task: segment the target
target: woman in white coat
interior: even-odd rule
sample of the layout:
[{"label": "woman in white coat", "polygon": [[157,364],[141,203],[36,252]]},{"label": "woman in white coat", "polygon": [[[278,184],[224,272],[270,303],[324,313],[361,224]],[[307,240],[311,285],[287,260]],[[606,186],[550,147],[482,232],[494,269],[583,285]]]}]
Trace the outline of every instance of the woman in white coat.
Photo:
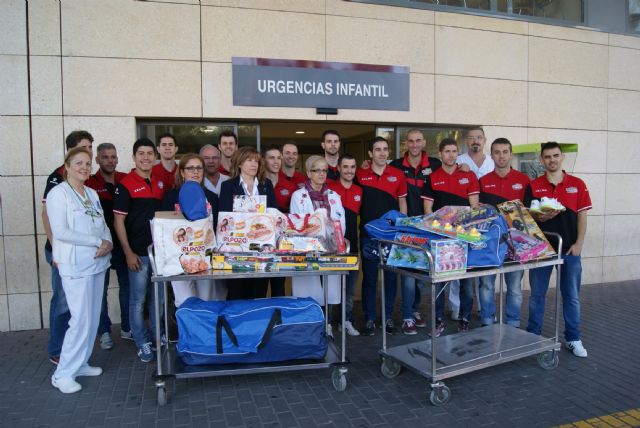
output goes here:
[{"label": "woman in white coat", "polygon": [[88,361],[91,355],[98,328],[102,300],[105,275],[109,268],[112,239],[104,217],[97,193],[83,184],[91,174],[91,153],[85,148],[77,147],[67,153],[64,164],[66,181],[52,189],[47,196],[47,211],[52,232],[53,262],[57,264],[71,315],[69,326],[64,338],[59,364],[51,379],[52,385],[64,393],[73,393],[81,390],[81,385],[74,380],[80,376],[97,376],[103,373],[101,368],[89,366]]},{"label": "woman in white coat", "polygon": [[[324,157],[315,155],[308,158],[305,165],[308,178],[302,188],[293,193],[290,205],[290,213],[301,215],[311,214],[316,210],[322,208],[326,209],[330,219],[340,221],[343,236],[345,232],[345,212],[339,194],[329,189],[326,185],[328,165]],[[292,278],[292,295],[302,297],[313,297],[319,304],[324,304],[324,292],[320,280],[320,276],[314,277]],[[340,275],[329,275],[328,280],[328,304],[340,304],[341,298]],[[329,325],[329,335],[331,335],[331,325]]]}]

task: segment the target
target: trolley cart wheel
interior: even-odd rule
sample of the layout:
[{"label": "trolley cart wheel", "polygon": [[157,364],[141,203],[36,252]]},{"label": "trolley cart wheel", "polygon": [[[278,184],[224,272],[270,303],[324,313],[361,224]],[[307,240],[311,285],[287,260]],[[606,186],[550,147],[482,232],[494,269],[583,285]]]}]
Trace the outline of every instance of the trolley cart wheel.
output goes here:
[{"label": "trolley cart wheel", "polygon": [[435,406],[441,406],[445,404],[449,401],[451,396],[451,392],[449,388],[443,383],[439,382],[439,383],[432,385],[432,389],[430,395],[430,402]]},{"label": "trolley cart wheel", "polygon": [[380,370],[381,370],[381,373],[385,378],[392,379],[398,376],[401,371],[402,366],[397,362],[395,360],[383,358]]},{"label": "trolley cart wheel", "polygon": [[333,386],[336,391],[341,392],[346,390],[347,386],[347,380],[346,375],[347,369],[343,367],[333,369],[331,377]]},{"label": "trolley cart wheel", "polygon": [[157,390],[157,400],[158,406],[165,406],[167,403],[167,395],[166,388],[164,387],[158,387]]},{"label": "trolley cart wheel", "polygon": [[537,355],[537,361],[541,367],[546,370],[552,370],[558,367],[559,363],[559,356],[557,351],[553,350],[551,351],[547,351]]}]

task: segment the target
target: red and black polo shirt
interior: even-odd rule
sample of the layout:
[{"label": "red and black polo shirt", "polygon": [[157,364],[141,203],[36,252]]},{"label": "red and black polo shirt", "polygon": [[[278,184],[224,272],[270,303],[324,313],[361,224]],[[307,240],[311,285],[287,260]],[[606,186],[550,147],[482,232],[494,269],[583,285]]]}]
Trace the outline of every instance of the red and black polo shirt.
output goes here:
[{"label": "red and black polo shirt", "polygon": [[278,181],[274,188],[275,197],[277,206],[280,211],[284,213],[289,213],[290,207],[290,202],[292,194],[297,190],[298,190],[298,186],[293,182],[279,176]]},{"label": "red and black polo shirt", "polygon": [[390,210],[399,210],[398,198],[407,197],[407,184],[403,172],[394,167],[389,165],[386,166],[381,175],[376,174],[372,167],[365,169],[359,168],[356,172],[357,183],[362,187],[362,201],[360,211],[360,226],[361,236],[367,236],[364,226],[366,223],[379,218]]},{"label": "red and black polo shirt", "polygon": [[337,166],[332,166],[328,164],[327,165],[328,169],[327,174],[327,180],[334,180],[334,181],[339,179],[339,172]]},{"label": "red and black polo shirt", "polygon": [[131,248],[139,257],[148,255],[147,248],[152,242],[150,220],[154,218],[155,213],[160,207],[164,191],[160,188],[159,183],[152,174],[151,179],[146,179],[140,176],[134,169],[122,179],[116,187],[114,194],[113,214],[126,216],[125,225],[127,236]]},{"label": "red and black polo shirt", "polygon": [[161,184],[163,192],[174,187],[176,175],[178,168],[178,164],[174,162],[174,167],[171,171],[167,171],[161,163],[155,164],[152,169],[152,176]]},{"label": "red and black polo shirt", "polygon": [[503,177],[499,176],[495,170],[485,175],[480,178],[480,202],[495,206],[503,202],[517,199],[523,201],[526,188],[530,181],[529,176],[514,169],[512,169]]},{"label": "red and black polo shirt", "polygon": [[428,177],[422,189],[422,199],[433,201],[432,211],[435,211],[445,206],[451,205],[464,206],[469,206],[469,196],[479,194],[479,184],[475,174],[471,172],[465,172],[458,169],[454,170],[451,174],[447,173],[442,167]]},{"label": "red and black polo shirt", "polygon": [[428,176],[433,172],[441,167],[441,160],[427,156],[427,153],[423,151],[421,160],[419,164],[416,168],[412,167],[408,158],[408,151],[402,158],[392,161],[391,165],[402,171],[405,176],[407,183],[407,204],[408,216],[416,216],[424,214],[424,206],[421,198],[422,192],[422,188]]},{"label": "red and black polo shirt", "polygon": [[307,177],[303,174],[298,171],[294,171],[294,173],[292,177],[287,176],[283,171],[284,170],[280,170],[279,172],[279,176],[278,181],[285,180],[296,185],[296,189],[302,188],[304,185],[304,183],[307,179]]},{"label": "red and black polo shirt", "polygon": [[[65,166],[63,165],[54,170],[48,177],[42,200],[42,204],[46,204],[46,199],[48,194],[53,188],[59,184],[63,183],[65,180],[64,178]],[[52,247],[50,241],[47,239],[45,246],[46,251],[52,251]]]},{"label": "red and black polo shirt", "polygon": [[355,254],[358,253],[357,219],[360,212],[362,201],[362,188],[356,184],[352,184],[349,188],[344,187],[344,186],[339,179],[328,183],[327,182],[328,187],[340,195],[342,205],[345,210],[345,236],[350,242],[350,252]]},{"label": "red and black polo shirt", "polygon": [[227,176],[231,176],[231,173],[224,167],[222,163],[220,163],[218,169],[220,173]]},{"label": "red and black polo shirt", "polygon": [[[592,204],[586,184],[582,180],[563,171],[564,175],[562,182],[554,185],[548,181],[546,175],[541,176],[531,181],[526,190],[524,202],[526,206],[530,206],[531,200],[536,199],[540,200],[543,197],[556,198],[567,209],[546,222],[538,223],[542,231],[549,232],[553,232],[559,234],[562,238],[563,242],[562,249],[564,253],[576,242],[578,232],[577,223],[578,213],[592,208]],[[557,251],[554,240],[549,240]]]},{"label": "red and black polo shirt", "polygon": [[95,190],[99,197],[104,213],[105,221],[111,232],[114,245],[118,244],[117,235],[113,227],[114,218],[113,209],[113,196],[117,185],[127,174],[121,172],[115,171],[114,176],[114,183],[107,182],[102,175],[100,170],[99,170],[87,180],[86,185]]}]

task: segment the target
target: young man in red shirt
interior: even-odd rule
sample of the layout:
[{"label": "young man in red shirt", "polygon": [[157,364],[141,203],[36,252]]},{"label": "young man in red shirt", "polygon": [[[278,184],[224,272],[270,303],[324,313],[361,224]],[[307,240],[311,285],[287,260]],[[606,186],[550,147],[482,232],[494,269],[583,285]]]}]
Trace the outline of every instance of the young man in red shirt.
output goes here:
[{"label": "young man in red shirt", "polygon": [[332,180],[337,180],[339,177],[337,166],[340,154],[341,139],[337,130],[327,130],[323,132],[321,146],[324,151],[324,155],[328,165],[327,181]]},{"label": "young man in red shirt", "polygon": [[165,133],[160,136],[157,141],[157,150],[160,157],[160,162],[153,167],[152,172],[153,176],[157,180],[159,185],[163,192],[174,187],[176,173],[178,166],[175,157],[178,151],[178,146],[175,137],[170,133]]},{"label": "young man in red shirt", "polygon": [[[354,183],[357,168],[355,158],[349,154],[344,154],[339,157],[337,168],[339,173],[339,179],[334,181],[328,181],[328,187],[340,195],[341,201],[345,212],[346,228],[345,237],[350,243],[350,254],[358,255],[358,233],[357,220],[359,215],[362,202],[362,188]],[[360,336],[359,332],[353,325],[353,319],[352,315],[353,305],[353,299],[358,277],[358,271],[350,271],[346,280],[346,300],[345,305],[346,317],[345,326],[347,333],[351,336]]]},{"label": "young man in red shirt", "polygon": [[305,180],[306,182],[307,177],[296,169],[298,158],[298,149],[294,141],[289,141],[282,146],[282,167],[280,173],[280,178],[293,183],[297,187],[295,189],[303,187]]},{"label": "young man in red shirt", "polygon": [[[566,346],[577,357],[587,357],[587,352],[582,343],[580,333],[580,302],[579,295],[581,284],[581,254],[587,227],[587,212],[592,206],[588,190],[584,182],[580,179],[565,172],[562,168],[564,157],[561,147],[557,142],[547,142],[541,146],[541,160],[545,169],[545,174],[531,181],[525,195],[525,205],[530,206],[531,200],[544,197],[555,198],[565,207],[564,211],[555,210],[541,214],[531,213],[543,231],[558,233],[562,238],[562,248],[558,248],[558,244],[551,239],[552,244],[556,250],[561,252],[564,263],[560,271],[560,291],[562,295]],[[552,268],[548,266],[530,270],[529,275],[531,294],[529,302],[529,317],[527,331],[540,335],[544,318],[545,299]]]},{"label": "young man in red shirt", "polygon": [[[439,144],[439,150],[442,163],[442,167],[430,175],[422,188],[422,194],[425,214],[429,214],[445,206],[453,205],[477,207],[479,203],[479,187],[477,178],[473,173],[460,170],[456,164],[458,149],[456,141],[445,137]],[[473,279],[460,280],[460,307],[458,331],[468,331],[473,304]],[[444,331],[444,293],[441,292],[442,286],[438,286],[438,292],[439,296],[436,301],[436,338]]]},{"label": "young man in red shirt", "polygon": [[[495,166],[494,170],[480,178],[480,202],[495,206],[505,201],[516,200],[524,201],[525,190],[529,183],[529,177],[511,167],[512,151],[512,146],[509,140],[505,138],[497,138],[491,145],[491,157]],[[519,328],[522,300],[521,282],[524,272],[520,271],[504,273],[504,279],[507,287],[506,300],[506,324]],[[479,278],[479,295],[481,306],[481,319],[483,325],[489,325],[494,323],[495,315],[495,285],[496,275],[490,275]]]},{"label": "young man in red shirt", "polygon": [[228,176],[230,176],[231,163],[231,159],[233,155],[238,149],[238,139],[235,133],[231,131],[227,130],[220,133],[218,140],[218,148],[222,155],[219,168],[221,174]]}]

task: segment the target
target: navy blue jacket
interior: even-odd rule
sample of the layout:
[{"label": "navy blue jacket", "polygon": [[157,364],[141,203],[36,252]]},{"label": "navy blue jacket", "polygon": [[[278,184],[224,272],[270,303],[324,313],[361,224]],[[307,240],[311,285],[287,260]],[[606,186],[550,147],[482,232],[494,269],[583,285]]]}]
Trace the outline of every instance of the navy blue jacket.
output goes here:
[{"label": "navy blue jacket", "polygon": [[[241,196],[246,195],[242,186],[240,183],[240,177],[238,176],[222,183],[219,198],[219,211],[224,212],[231,212],[233,209],[233,200],[234,196]],[[271,181],[265,178],[264,182],[258,182],[258,191],[260,195],[265,195],[267,198],[267,207],[273,208],[277,208],[274,190]]]}]

